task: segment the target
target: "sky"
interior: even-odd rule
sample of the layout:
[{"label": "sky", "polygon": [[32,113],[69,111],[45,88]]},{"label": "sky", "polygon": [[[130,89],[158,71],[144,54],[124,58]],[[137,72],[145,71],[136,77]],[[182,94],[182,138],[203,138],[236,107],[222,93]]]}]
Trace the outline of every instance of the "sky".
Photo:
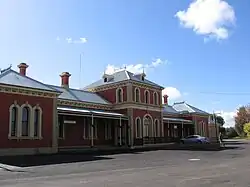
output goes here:
[{"label": "sky", "polygon": [[162,0],[73,0],[68,1],[54,0],[35,1],[31,0],[0,0],[0,35],[1,43],[0,68],[4,69],[11,64],[16,71],[19,62],[26,62],[29,66],[27,75],[43,82],[51,84],[60,85],[60,73],[67,71],[71,73],[70,86],[74,88],[81,88],[101,78],[103,73],[112,73],[126,67],[126,69],[134,73],[141,73],[144,69],[148,79],[161,85],[165,88],[163,93],[168,94],[170,103],[184,101],[206,111],[219,113],[226,119],[226,126],[234,125],[233,117],[238,107],[249,103],[250,88],[247,84],[250,63],[250,55],[249,51],[250,37],[246,34],[250,33],[250,26],[248,18],[249,14],[250,0],[233,1],[211,0],[176,0],[172,1]]}]

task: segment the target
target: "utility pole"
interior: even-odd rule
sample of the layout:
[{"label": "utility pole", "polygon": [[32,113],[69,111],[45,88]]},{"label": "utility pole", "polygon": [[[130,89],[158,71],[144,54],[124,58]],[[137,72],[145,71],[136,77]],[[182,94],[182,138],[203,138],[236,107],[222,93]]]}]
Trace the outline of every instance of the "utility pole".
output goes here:
[{"label": "utility pole", "polygon": [[82,55],[85,53],[80,53],[80,57],[79,61],[80,59],[79,64],[79,90],[81,87],[81,81],[82,67]]}]

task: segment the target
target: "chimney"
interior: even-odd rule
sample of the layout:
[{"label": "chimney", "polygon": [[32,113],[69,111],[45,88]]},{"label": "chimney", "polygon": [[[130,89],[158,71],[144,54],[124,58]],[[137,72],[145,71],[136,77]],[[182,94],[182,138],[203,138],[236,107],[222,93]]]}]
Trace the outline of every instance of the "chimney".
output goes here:
[{"label": "chimney", "polygon": [[61,79],[61,86],[67,88],[69,88],[69,77],[72,75],[68,72],[64,72],[60,75]]},{"label": "chimney", "polygon": [[164,95],[163,97],[164,101],[164,104],[168,105],[168,95]]},{"label": "chimney", "polygon": [[26,70],[29,66],[25,63],[21,63],[18,65],[19,71],[19,73],[24,76],[26,76]]}]

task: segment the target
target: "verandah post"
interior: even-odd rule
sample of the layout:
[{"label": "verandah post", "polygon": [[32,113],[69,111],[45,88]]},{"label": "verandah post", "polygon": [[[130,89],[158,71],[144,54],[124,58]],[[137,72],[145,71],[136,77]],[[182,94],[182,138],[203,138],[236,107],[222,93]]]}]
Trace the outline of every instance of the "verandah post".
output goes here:
[{"label": "verandah post", "polygon": [[94,145],[94,136],[93,138],[94,134],[94,117],[92,113],[91,118],[92,118],[91,121],[91,147],[95,146]]}]

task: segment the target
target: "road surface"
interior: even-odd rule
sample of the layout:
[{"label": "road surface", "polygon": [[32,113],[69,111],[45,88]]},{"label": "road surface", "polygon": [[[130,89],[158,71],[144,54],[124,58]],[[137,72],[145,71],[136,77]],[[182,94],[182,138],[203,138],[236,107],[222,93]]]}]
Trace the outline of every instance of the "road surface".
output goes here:
[{"label": "road surface", "polygon": [[[9,186],[21,187],[33,186],[40,187],[51,187],[83,187],[138,187],[167,187],[191,187],[195,186],[204,187],[231,187],[229,186],[245,187],[250,186],[250,145],[248,141],[230,141],[226,146],[230,148],[222,151],[195,151],[173,150],[164,150],[124,154],[98,156],[92,159],[89,157],[82,159],[83,155],[61,156],[51,163],[46,162],[42,165],[34,166],[25,165],[24,167],[17,167],[10,171],[0,170],[0,187],[11,187]],[[24,166],[24,164],[16,161],[14,165]],[[29,158],[31,165],[35,165]]]}]

